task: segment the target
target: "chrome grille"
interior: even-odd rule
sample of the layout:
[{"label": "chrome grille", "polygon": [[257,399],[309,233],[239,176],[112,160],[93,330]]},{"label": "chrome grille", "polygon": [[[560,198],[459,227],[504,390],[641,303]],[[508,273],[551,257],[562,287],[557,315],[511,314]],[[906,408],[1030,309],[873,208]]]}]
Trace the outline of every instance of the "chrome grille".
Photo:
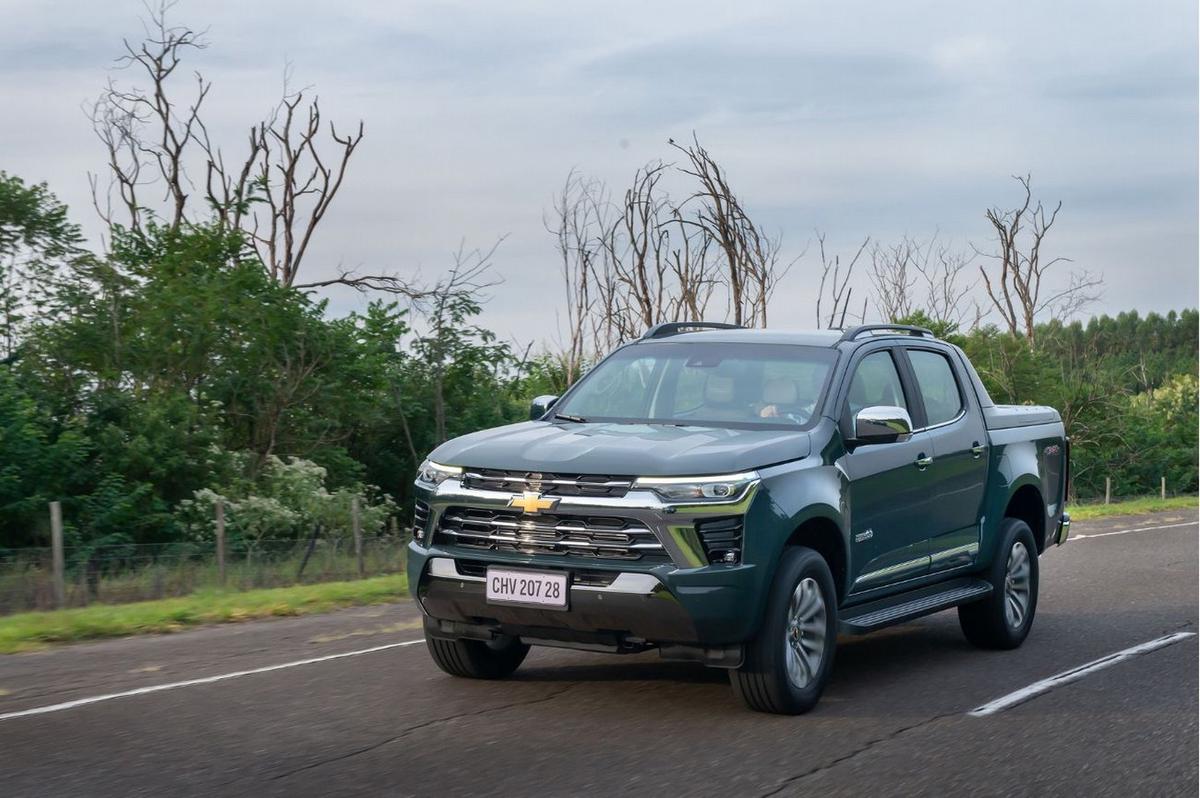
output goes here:
[{"label": "chrome grille", "polygon": [[636,560],[667,561],[667,554],[653,532],[638,520],[606,516],[546,514],[528,515],[509,510],[457,507],[450,507],[440,516],[435,537],[436,543],[486,550],[622,561]]},{"label": "chrome grille", "polygon": [[509,492],[535,491],[548,496],[623,497],[631,489],[635,477],[587,474],[511,471],[491,469],[467,469],[462,476],[462,485],[467,488],[484,489]]}]

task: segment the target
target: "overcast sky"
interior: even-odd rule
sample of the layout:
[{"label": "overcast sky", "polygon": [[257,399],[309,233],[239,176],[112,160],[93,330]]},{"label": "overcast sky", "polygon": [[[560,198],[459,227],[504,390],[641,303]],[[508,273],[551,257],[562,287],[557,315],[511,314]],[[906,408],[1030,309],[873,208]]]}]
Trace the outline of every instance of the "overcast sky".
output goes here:
[{"label": "overcast sky", "polygon": [[[522,340],[551,338],[559,292],[553,243],[542,223],[553,193],[572,167],[621,187],[641,163],[673,155],[665,140],[699,134],[756,218],[783,235],[785,254],[798,255],[821,229],[831,250],[849,252],[866,234],[886,243],[908,234],[988,247],[985,208],[1019,199],[1011,174],[1032,172],[1037,195],[1065,206],[1046,248],[1105,278],[1105,294],[1095,311],[1168,310],[1197,304],[1197,8],[1194,0],[1133,4],[1126,2],[779,2],[430,3],[183,0],[172,19],[207,31],[212,46],[189,62],[214,82],[206,116],[232,155],[241,144],[244,128],[274,105],[289,60],[296,84],[315,86],[329,119],[366,122],[366,138],[306,265],[311,277],[342,266],[437,274],[461,239],[484,248],[506,235],[495,262],[505,284],[495,289],[483,323]],[[100,91],[124,36],[138,37],[143,9],[137,0],[50,2],[0,0],[0,169],[50,185],[91,235],[99,233],[84,176],[103,162],[80,105]],[[772,303],[772,326],[812,326],[815,258],[811,247]],[[334,295],[336,311],[361,304],[355,296]]]}]

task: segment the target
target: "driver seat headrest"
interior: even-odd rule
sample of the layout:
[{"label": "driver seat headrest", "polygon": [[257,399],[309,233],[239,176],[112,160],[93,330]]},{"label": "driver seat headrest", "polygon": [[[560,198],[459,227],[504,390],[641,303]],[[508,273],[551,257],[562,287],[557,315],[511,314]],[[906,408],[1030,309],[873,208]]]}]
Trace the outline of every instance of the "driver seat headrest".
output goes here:
[{"label": "driver seat headrest", "polygon": [[772,404],[791,405],[796,403],[798,399],[798,389],[794,380],[786,378],[774,378],[766,380],[764,384],[762,401],[766,404]]},{"label": "driver seat headrest", "polygon": [[713,374],[708,376],[705,385],[704,394],[706,403],[716,405],[730,404],[734,398],[734,381],[732,377]]}]

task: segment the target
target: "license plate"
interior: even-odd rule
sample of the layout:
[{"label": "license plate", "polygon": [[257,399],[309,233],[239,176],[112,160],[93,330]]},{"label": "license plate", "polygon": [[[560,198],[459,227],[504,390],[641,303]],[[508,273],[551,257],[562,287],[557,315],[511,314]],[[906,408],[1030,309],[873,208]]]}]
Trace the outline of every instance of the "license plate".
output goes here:
[{"label": "license plate", "polygon": [[488,567],[486,579],[486,599],[488,603],[566,610],[568,593],[568,575],[564,573],[516,570]]}]

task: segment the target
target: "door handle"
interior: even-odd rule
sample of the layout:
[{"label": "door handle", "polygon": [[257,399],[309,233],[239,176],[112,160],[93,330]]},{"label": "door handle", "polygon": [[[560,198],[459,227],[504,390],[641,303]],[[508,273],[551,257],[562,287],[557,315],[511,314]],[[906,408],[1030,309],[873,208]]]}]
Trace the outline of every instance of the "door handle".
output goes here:
[{"label": "door handle", "polygon": [[924,470],[933,463],[933,457],[922,454],[915,460],[914,465],[920,470]]},{"label": "door handle", "polygon": [[975,441],[970,451],[975,459],[979,459],[984,452],[986,447],[981,444]]}]

